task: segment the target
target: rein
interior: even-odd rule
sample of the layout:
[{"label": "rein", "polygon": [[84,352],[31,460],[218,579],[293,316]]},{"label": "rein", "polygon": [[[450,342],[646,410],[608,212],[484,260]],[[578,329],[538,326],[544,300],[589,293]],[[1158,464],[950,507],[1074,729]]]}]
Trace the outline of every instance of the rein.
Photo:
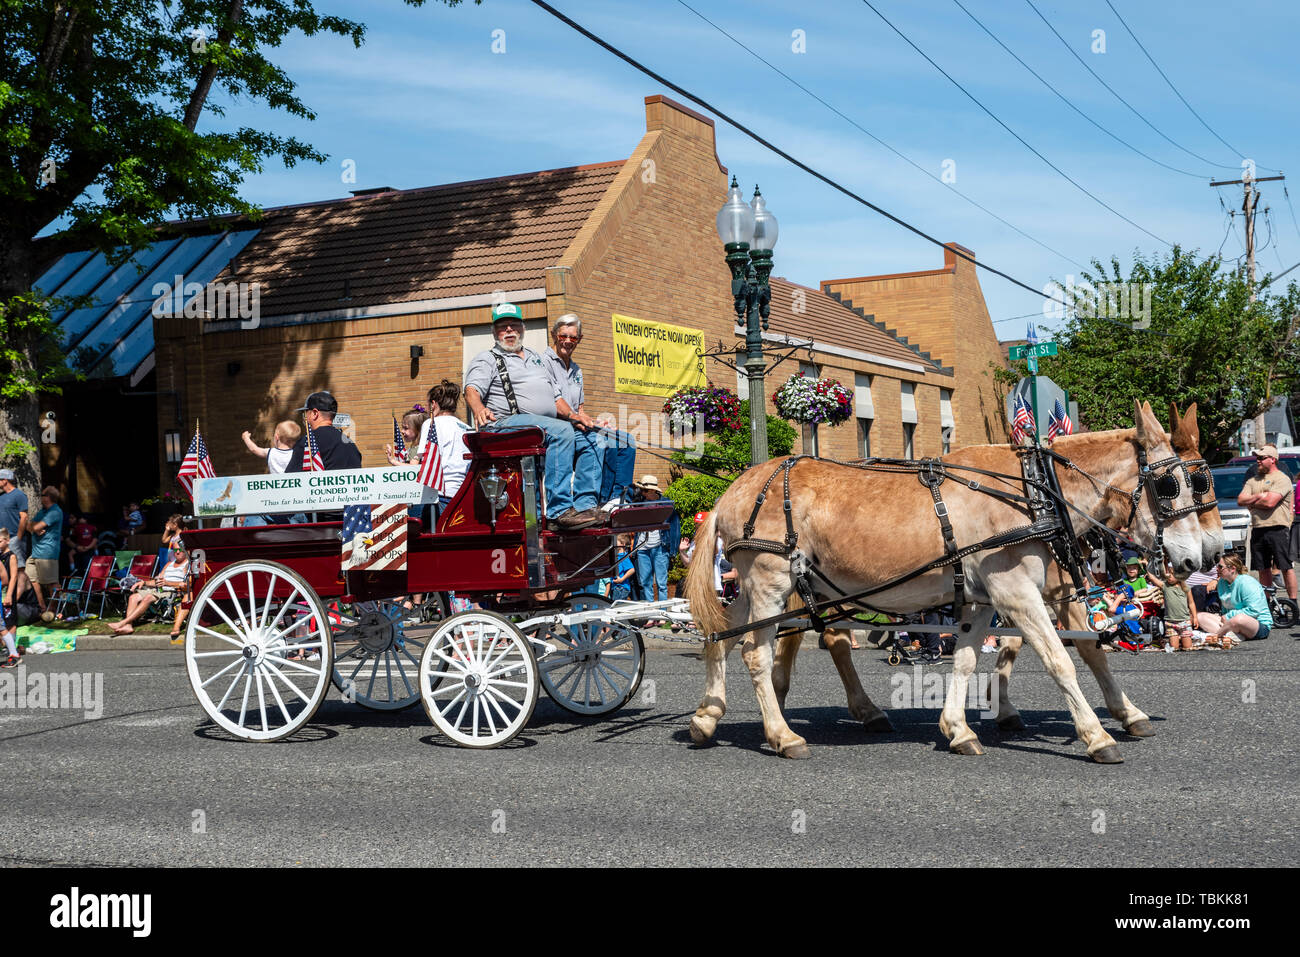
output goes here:
[{"label": "rein", "polygon": [[[1034,446],[1016,449],[1022,473],[1019,477],[933,458],[920,460],[871,458],[858,462],[826,461],[861,470],[916,474],[919,482],[930,491],[944,541],[944,555],[913,570],[874,587],[850,594],[837,587],[797,545],[789,490],[790,473],[798,462],[815,456],[799,455],[786,460],[768,477],[743,528],[744,537],[724,549],[728,559],[737,550],[763,551],[789,558],[796,585],[815,632],[824,632],[827,619],[820,615],[811,576],[815,576],[840,596],[829,603],[841,617],[850,607],[878,612],[863,599],[893,588],[937,568],[953,566],[954,609],[964,604],[965,577],[959,562],[974,553],[1037,540],[1045,541],[1058,564],[1069,572],[1074,589],[1072,600],[1085,601],[1088,594],[1087,567],[1070,512],[1076,513],[1105,536],[1107,548],[1117,549],[1120,542],[1157,558],[1163,553],[1163,532],[1166,521],[1215,506],[1214,498],[1202,501],[1212,491],[1207,464],[1201,459],[1185,461],[1176,456],[1148,464],[1145,450],[1138,446],[1139,479],[1133,492],[1118,488],[1092,475],[1055,450]],[[1149,494],[1156,531],[1154,549],[1148,550],[1100,522],[1065,499],[1055,472],[1058,463],[1129,499],[1131,507],[1126,525],[1132,525],[1144,490]],[[1028,510],[1030,522],[961,548],[957,545],[940,487],[946,479]],[[758,515],[778,474],[782,476],[786,536],[782,542],[752,538]],[[1172,469],[1181,468],[1193,492],[1195,505],[1175,510],[1170,503],[1180,490]],[[783,614],[709,636],[713,642],[785,619]],[[970,473],[1025,487],[1022,496],[955,473]]]}]

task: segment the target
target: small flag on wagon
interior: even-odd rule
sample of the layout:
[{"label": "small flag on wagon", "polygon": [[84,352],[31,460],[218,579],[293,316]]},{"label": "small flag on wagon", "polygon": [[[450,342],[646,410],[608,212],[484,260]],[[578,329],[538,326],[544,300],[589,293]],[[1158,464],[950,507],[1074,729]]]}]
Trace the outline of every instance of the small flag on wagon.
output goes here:
[{"label": "small flag on wagon", "polygon": [[1036,425],[1028,402],[1022,395],[1018,395],[1015,400],[1012,427],[1012,440],[1014,444],[1023,444],[1031,441],[1036,431]]},{"label": "small flag on wagon", "polygon": [[210,478],[215,476],[215,471],[196,422],[196,431],[184,458],[177,476],[178,483],[182,485],[189,496],[193,499],[193,480],[200,478]]},{"label": "small flag on wagon", "polygon": [[1073,426],[1060,399],[1058,397],[1049,416],[1047,434],[1049,441],[1060,435],[1068,435],[1073,433]]},{"label": "small flag on wagon", "polygon": [[392,415],[393,420],[394,440],[393,448],[396,455],[404,461],[408,459],[405,442],[395,415]]},{"label": "small flag on wagon", "polygon": [[342,565],[343,570],[394,571],[406,571],[408,505],[402,504],[390,505],[356,505],[344,507]]},{"label": "small flag on wagon", "polygon": [[325,469],[315,437],[310,425],[307,424],[307,439],[305,444],[302,468],[303,472],[324,471]]},{"label": "small flag on wagon", "polygon": [[419,482],[440,494],[444,494],[444,481],[439,444],[436,438],[436,429],[431,425],[428,439],[424,447],[419,476]]}]

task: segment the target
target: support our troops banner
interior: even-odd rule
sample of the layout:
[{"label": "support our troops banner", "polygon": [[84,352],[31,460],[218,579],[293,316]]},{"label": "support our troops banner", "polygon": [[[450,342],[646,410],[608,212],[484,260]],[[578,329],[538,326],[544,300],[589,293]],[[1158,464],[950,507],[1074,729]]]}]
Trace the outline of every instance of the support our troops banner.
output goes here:
[{"label": "support our troops banner", "polygon": [[681,388],[703,386],[705,382],[704,362],[698,352],[703,350],[704,331],[674,325],[613,314],[615,392],[668,397]]}]

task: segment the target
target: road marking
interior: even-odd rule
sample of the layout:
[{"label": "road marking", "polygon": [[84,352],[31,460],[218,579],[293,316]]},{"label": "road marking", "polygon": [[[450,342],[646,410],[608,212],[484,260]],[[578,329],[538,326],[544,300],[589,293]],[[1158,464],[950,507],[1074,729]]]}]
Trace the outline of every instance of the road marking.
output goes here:
[{"label": "road marking", "polygon": [[117,720],[114,724],[121,727],[157,727],[179,723],[191,719],[187,716],[181,715],[146,718],[139,718],[131,720]]}]

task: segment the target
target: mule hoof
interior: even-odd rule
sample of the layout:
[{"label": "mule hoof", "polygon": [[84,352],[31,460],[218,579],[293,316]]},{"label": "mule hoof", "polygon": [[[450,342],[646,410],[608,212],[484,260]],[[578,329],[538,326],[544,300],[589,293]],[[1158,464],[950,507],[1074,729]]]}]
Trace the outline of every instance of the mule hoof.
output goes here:
[{"label": "mule hoof", "polygon": [[800,743],[788,746],[780,751],[781,757],[792,759],[807,759],[812,756],[808,747],[805,743]]},{"label": "mule hoof", "polygon": [[969,755],[976,756],[984,754],[984,750],[977,740],[972,739],[961,743],[952,745],[950,749],[953,753],[964,755]]},{"label": "mule hoof", "polygon": [[895,729],[887,715],[882,713],[864,722],[864,729],[869,732],[874,733],[882,733],[893,732]]},{"label": "mule hoof", "polygon": [[1104,764],[1115,764],[1122,763],[1123,759],[1117,746],[1111,745],[1100,749],[1089,756],[1094,762]]},{"label": "mule hoof", "polygon": [[1146,719],[1140,719],[1124,727],[1127,734],[1137,737],[1145,737],[1154,736],[1156,732],[1150,722]]},{"label": "mule hoof", "polygon": [[704,745],[710,743],[716,730],[717,720],[697,716],[692,718],[689,728],[690,735],[694,743],[698,745]]},{"label": "mule hoof", "polygon": [[1011,733],[1022,732],[1026,730],[1026,726],[1019,714],[1014,714],[1007,717],[996,720],[1000,731],[1007,733]]}]

